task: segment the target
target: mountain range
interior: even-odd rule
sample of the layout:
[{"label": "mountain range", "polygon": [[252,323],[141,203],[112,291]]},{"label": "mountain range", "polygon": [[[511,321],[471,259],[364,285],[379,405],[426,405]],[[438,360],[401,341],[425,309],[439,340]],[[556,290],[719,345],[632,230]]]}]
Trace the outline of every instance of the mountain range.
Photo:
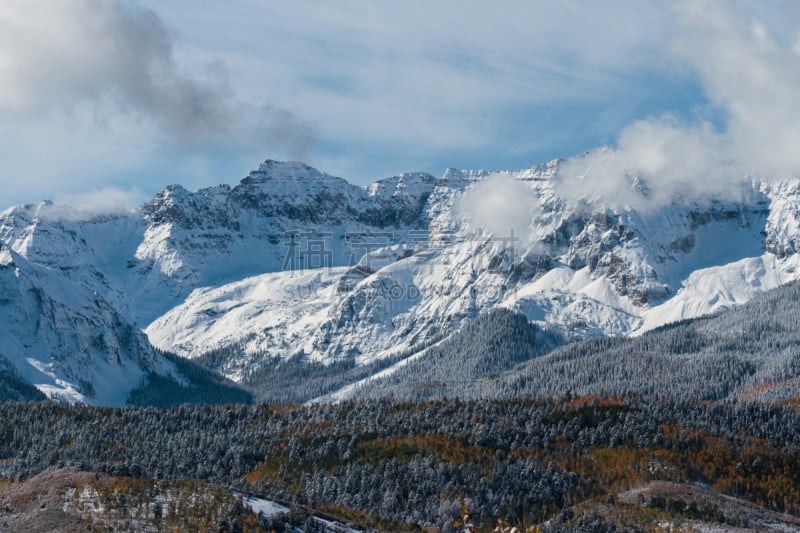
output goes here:
[{"label": "mountain range", "polygon": [[[0,378],[6,397],[29,399],[41,396],[108,406],[148,400],[157,388],[169,388],[179,397],[277,399],[307,378],[319,385],[294,399],[345,398],[356,394],[375,377],[386,377],[416,359],[423,358],[486,315],[507,310],[535,329],[534,334],[518,326],[506,329],[538,339],[524,357],[479,370],[470,379],[510,368],[562,345],[596,337],[632,340],[664,325],[731,309],[800,277],[797,251],[800,244],[800,181],[750,182],[735,194],[676,200],[662,205],[616,207],[588,195],[576,200],[560,193],[577,177],[565,176],[559,160],[517,171],[447,171],[439,178],[423,173],[403,174],[360,187],[297,162],[266,161],[234,187],[224,185],[193,191],[171,184],[134,211],[84,212],[46,202],[9,208],[0,215]],[[492,189],[509,189],[517,196],[506,206],[491,203]],[[503,227],[513,210],[515,226]]]}]

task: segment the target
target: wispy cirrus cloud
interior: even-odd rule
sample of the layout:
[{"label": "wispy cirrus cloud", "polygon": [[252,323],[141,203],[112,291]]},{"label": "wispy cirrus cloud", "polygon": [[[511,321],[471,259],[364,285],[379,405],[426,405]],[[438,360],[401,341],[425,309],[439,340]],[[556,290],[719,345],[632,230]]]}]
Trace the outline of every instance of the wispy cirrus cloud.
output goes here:
[{"label": "wispy cirrus cloud", "polygon": [[[207,45],[213,47],[251,98],[267,95],[312,118],[319,126],[320,147],[309,161],[337,174],[364,181],[394,172],[417,169],[439,172],[448,166],[481,166],[485,168],[507,168],[539,162],[539,158],[568,155],[597,143],[596,138],[613,134],[653,96],[640,86],[661,69],[654,61],[670,23],[665,9],[656,2],[614,0],[597,7],[579,2],[508,2],[498,5],[469,3],[413,1],[400,4],[379,4],[358,0],[344,3],[268,4],[245,0],[233,4],[192,12],[189,2],[174,2],[159,8],[167,22],[179,26],[185,54],[197,57]],[[218,31],[206,32],[211,20],[216,21]],[[603,114],[602,124],[595,123],[598,114]]]}]

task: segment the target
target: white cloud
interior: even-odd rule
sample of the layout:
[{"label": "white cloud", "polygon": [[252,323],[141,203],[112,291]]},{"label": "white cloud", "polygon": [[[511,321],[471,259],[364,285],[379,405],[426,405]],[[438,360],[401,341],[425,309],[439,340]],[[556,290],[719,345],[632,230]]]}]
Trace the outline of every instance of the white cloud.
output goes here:
[{"label": "white cloud", "polygon": [[472,228],[492,235],[501,239],[513,236],[526,240],[530,234],[530,223],[540,207],[530,189],[523,183],[505,174],[494,174],[469,187],[460,199],[457,206],[459,213],[469,221]]},{"label": "white cloud", "polygon": [[78,106],[92,104],[103,119],[109,101],[118,108],[156,125],[166,142],[204,147],[234,146],[238,143],[256,143],[264,149],[277,143],[284,143],[300,157],[308,153],[312,137],[308,124],[280,107],[244,104],[234,95],[222,70],[209,68],[201,72],[187,72],[175,61],[171,36],[156,13],[135,3],[118,0],[6,0],[0,7],[0,116],[34,118],[58,109],[70,113]]},{"label": "white cloud", "polygon": [[44,219],[77,221],[78,220],[87,220],[97,216],[120,214],[131,212],[145,201],[146,196],[142,191],[134,189],[127,190],[112,188],[106,188],[77,194],[64,194],[57,196],[55,202],[41,202],[36,205],[36,215]]},{"label": "white cloud", "polygon": [[107,214],[131,210],[143,204],[148,196],[139,189],[102,188],[80,193],[62,194],[55,197],[54,204],[59,205],[67,205],[80,212],[95,214]]},{"label": "white cloud", "polygon": [[687,0],[672,4],[679,27],[669,46],[671,57],[698,77],[711,103],[723,117],[721,126],[699,118],[691,122],[681,121],[669,115],[639,121],[622,130],[615,148],[595,151],[564,166],[562,189],[568,197],[594,196],[619,205],[659,205],[680,198],[698,198],[709,194],[736,195],[742,190],[739,186],[754,178],[768,180],[800,175],[800,96],[800,56],[794,46],[795,40],[782,40],[743,3],[730,1]]}]

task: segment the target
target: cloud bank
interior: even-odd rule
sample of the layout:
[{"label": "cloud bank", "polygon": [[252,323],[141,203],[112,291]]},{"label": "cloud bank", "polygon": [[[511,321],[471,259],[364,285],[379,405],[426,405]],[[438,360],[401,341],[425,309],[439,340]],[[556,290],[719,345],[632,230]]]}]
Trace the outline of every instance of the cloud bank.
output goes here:
[{"label": "cloud bank", "polygon": [[138,189],[126,190],[108,187],[75,194],[63,194],[56,196],[53,204],[46,205],[43,210],[49,217],[64,219],[81,220],[103,215],[110,215],[129,212],[142,205],[147,200],[148,196]]},{"label": "cloud bank", "polygon": [[209,65],[203,76],[186,73],[176,61],[170,34],[156,13],[135,3],[118,0],[78,0],[67,2],[49,0],[8,0],[0,4],[0,110],[0,118],[34,117],[56,110],[70,113],[83,104],[91,106],[101,121],[114,115],[106,112],[109,106],[151,123],[164,135],[165,140],[182,146],[233,147],[238,143],[259,144],[264,151],[277,145],[299,159],[306,156],[313,142],[312,128],[306,122],[284,109],[271,105],[254,106],[240,101],[232,91],[223,70]]},{"label": "cloud bank", "polygon": [[671,4],[679,27],[668,47],[669,56],[699,79],[719,120],[704,119],[701,112],[695,119],[683,120],[669,114],[634,122],[621,132],[614,147],[594,151],[566,163],[561,170],[561,193],[574,200],[581,198],[596,199],[618,206],[655,207],[671,201],[721,195],[736,197],[750,180],[777,180],[800,174],[800,37],[781,38],[740,1],[685,0]]},{"label": "cloud bank", "polygon": [[[530,188],[523,183],[505,174],[493,174],[466,189],[457,206],[458,213],[468,220],[472,228],[490,234],[498,239],[515,238],[526,242],[530,236],[530,224],[538,209],[539,204],[534,197]],[[509,240],[510,245],[515,244]]]}]

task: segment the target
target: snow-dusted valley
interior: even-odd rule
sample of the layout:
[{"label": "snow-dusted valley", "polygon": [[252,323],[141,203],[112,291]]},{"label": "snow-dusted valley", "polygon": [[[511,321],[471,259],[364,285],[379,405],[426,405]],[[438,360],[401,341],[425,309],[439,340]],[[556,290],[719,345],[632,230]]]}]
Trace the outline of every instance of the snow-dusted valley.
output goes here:
[{"label": "snow-dusted valley", "polygon": [[[772,288],[799,278],[797,249],[800,238],[800,186],[798,182],[752,183],[730,197],[710,197],[643,208],[612,208],[595,198],[564,198],[559,191],[575,177],[563,175],[559,160],[513,172],[447,171],[439,178],[425,174],[404,174],[359,187],[299,163],[267,161],[234,187],[225,185],[193,192],[171,184],[133,213],[88,214],[48,202],[11,208],[0,214],[0,280],[2,284],[0,362],[50,397],[118,406],[151,375],[171,376],[179,383],[188,381],[161,350],[194,359],[214,350],[228,355],[218,366],[234,382],[279,358],[326,364],[350,361],[356,366],[412,354],[453,334],[492,308],[506,308],[522,312],[531,322],[570,339],[601,335],[633,336],[670,322],[712,313],[740,304]],[[508,207],[482,209],[481,197],[494,187],[511,188],[517,198]]]}]

